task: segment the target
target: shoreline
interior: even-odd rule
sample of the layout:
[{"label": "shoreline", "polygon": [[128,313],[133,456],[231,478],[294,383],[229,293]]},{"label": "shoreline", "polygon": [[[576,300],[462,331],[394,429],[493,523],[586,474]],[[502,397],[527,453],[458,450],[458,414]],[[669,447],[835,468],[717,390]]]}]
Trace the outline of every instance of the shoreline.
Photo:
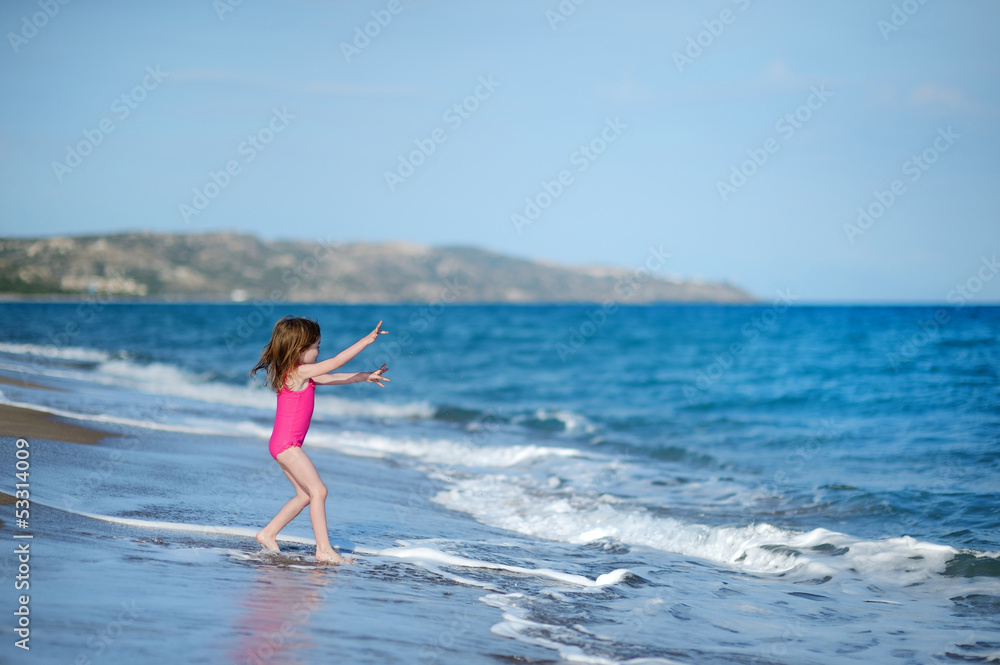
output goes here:
[{"label": "shoreline", "polygon": [[62,389],[46,386],[24,379],[19,380],[6,375],[0,374],[0,385],[8,385],[25,388],[64,392]]},{"label": "shoreline", "polygon": [[3,431],[0,436],[16,439],[55,441],[87,445],[93,445],[105,439],[119,437],[117,433],[66,423],[58,416],[26,408],[0,404],[0,420],[3,424]]}]

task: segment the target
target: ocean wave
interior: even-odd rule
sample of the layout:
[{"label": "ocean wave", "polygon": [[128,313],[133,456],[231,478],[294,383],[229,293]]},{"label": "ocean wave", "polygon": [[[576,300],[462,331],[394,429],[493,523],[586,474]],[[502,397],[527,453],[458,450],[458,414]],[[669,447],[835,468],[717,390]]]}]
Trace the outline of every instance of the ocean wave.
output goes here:
[{"label": "ocean wave", "polygon": [[307,436],[306,444],[313,447],[332,449],[347,454],[371,457],[385,457],[391,455],[407,456],[424,463],[450,467],[459,466],[470,468],[507,468],[548,458],[581,456],[581,452],[575,449],[532,445],[484,446],[447,439],[422,439],[398,438],[375,434],[345,431],[333,432],[313,429]]},{"label": "ocean wave", "polygon": [[385,557],[390,557],[423,565],[429,564],[463,568],[486,569],[544,578],[575,586],[588,587],[599,587],[615,584],[623,580],[629,572],[625,569],[617,569],[599,576],[594,580],[581,575],[563,572],[547,568],[530,568],[515,566],[458,556],[427,547],[400,546],[379,550],[371,550],[364,548],[355,548],[355,552]]},{"label": "ocean wave", "polygon": [[[601,626],[601,634],[596,633],[582,624],[587,620],[567,622],[564,618],[540,611],[538,599],[516,592],[512,593],[491,593],[480,600],[485,604],[502,611],[502,621],[491,628],[493,634],[556,651],[564,662],[581,663],[595,665],[680,665],[680,661],[659,656],[652,657],[642,656],[625,660],[614,655],[635,649],[633,640],[617,640],[608,635],[607,625]],[[616,617],[616,624],[627,623],[634,627],[641,626],[657,613],[664,603],[663,599],[655,598],[625,614]],[[566,607],[564,594],[559,599],[564,601],[558,606]]]},{"label": "ocean wave", "polygon": [[[122,352],[113,353],[93,348],[30,344],[0,343],[0,352],[19,357],[17,363],[29,362],[31,374],[50,378],[93,382],[109,386],[119,386],[151,395],[177,397],[207,404],[218,404],[273,412],[276,397],[271,391],[257,384],[239,384],[217,380],[213,372],[194,372],[172,364],[160,362],[140,362]],[[375,418],[437,420],[455,423],[470,431],[478,431],[484,427],[508,423],[532,430],[574,435],[593,433],[597,428],[586,416],[566,409],[539,409],[507,416],[484,410],[454,405],[435,405],[425,400],[397,403],[368,400],[354,400],[330,394],[317,393],[314,416],[336,418]],[[31,363],[31,357],[38,358],[88,363],[86,368],[75,368],[71,365]],[[25,367],[20,364],[6,368],[13,372],[23,371]]]},{"label": "ocean wave", "polygon": [[520,426],[532,429],[570,434],[588,434],[596,431],[596,426],[583,415],[566,409],[538,409],[529,414],[512,416],[511,422]]},{"label": "ocean wave", "polygon": [[553,491],[554,485],[520,477],[489,475],[453,482],[451,488],[440,491],[433,500],[443,506],[469,514],[488,525],[531,536],[570,543],[583,544],[608,539],[632,546],[643,546],[679,554],[693,556],[756,574],[782,575],[803,582],[822,583],[840,574],[860,574],[868,578],[913,585],[946,573],[948,564],[959,552],[951,547],[921,541],[905,536],[868,542],[820,527],[804,533],[760,522],[742,526],[713,526],[687,522],[654,513],[611,495],[587,495],[572,491]]},{"label": "ocean wave", "polygon": [[591,434],[597,430],[597,426],[582,414],[566,409],[545,409],[541,408],[521,413],[502,413],[490,409],[484,410],[449,404],[436,406],[433,413],[433,419],[452,423],[463,426],[467,431],[473,432],[505,425],[513,425],[529,431],[539,431],[556,434],[577,435]]},{"label": "ocean wave", "polygon": [[471,409],[448,404],[436,407],[432,416],[433,419],[460,424],[470,424],[471,427],[478,421],[484,420],[492,417],[499,422],[503,422],[503,419],[494,416],[488,412],[476,409]]},{"label": "ocean wave", "polygon": [[696,467],[702,467],[719,466],[719,462],[712,455],[698,451],[694,451],[686,447],[665,443],[637,443],[630,441],[595,437],[590,443],[595,449],[623,453],[638,457],[647,457],[666,462],[681,462]]},{"label": "ocean wave", "polygon": [[979,552],[971,550],[962,550],[952,559],[948,562],[944,574],[953,577],[977,577],[981,576],[994,577],[1000,577],[1000,553],[994,552]]},{"label": "ocean wave", "polygon": [[29,344],[0,342],[0,352],[20,356],[32,356],[38,358],[55,359],[94,363],[106,361],[115,356],[105,351],[89,348],[66,346]]},{"label": "ocean wave", "polygon": [[[138,364],[127,360],[109,360],[98,366],[96,374],[105,377],[113,377],[116,383],[122,383],[147,394],[179,397],[205,403],[250,408],[273,413],[276,398],[273,392],[257,385],[236,385],[219,381],[210,380],[210,374],[195,374],[172,365],[161,363]],[[314,416],[393,418],[430,418],[433,414],[431,407],[425,402],[395,404],[371,401],[355,401],[331,395],[316,394]]]}]

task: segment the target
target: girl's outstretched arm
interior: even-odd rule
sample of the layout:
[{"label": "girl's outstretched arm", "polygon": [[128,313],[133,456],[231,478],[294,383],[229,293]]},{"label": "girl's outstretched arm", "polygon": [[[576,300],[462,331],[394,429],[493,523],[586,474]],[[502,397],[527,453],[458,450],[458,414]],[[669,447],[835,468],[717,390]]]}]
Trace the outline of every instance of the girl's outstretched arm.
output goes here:
[{"label": "girl's outstretched arm", "polygon": [[379,369],[372,372],[342,373],[330,374],[326,374],[314,377],[314,382],[319,385],[341,385],[358,382],[372,382],[376,383],[381,387],[385,387],[382,381],[388,382],[392,380],[382,375],[388,368],[387,364],[383,364]]},{"label": "girl's outstretched arm", "polygon": [[376,340],[380,334],[388,334],[381,330],[382,321],[379,322],[375,329],[350,347],[341,352],[332,358],[312,364],[299,365],[296,370],[297,375],[303,379],[314,378],[321,375],[327,374],[347,363],[365,348]]}]

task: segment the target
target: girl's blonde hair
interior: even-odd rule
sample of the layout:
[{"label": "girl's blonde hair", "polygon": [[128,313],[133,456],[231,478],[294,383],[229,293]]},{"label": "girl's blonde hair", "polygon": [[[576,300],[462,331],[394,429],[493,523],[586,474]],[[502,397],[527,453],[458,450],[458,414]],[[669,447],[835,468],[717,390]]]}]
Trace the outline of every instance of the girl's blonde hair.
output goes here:
[{"label": "girl's blonde hair", "polygon": [[258,363],[249,373],[250,378],[255,376],[256,372],[262,369],[266,371],[266,385],[275,392],[279,392],[285,384],[289,372],[297,365],[301,353],[314,343],[320,339],[320,327],[316,321],[303,317],[285,316],[274,325],[270,342],[262,350]]}]

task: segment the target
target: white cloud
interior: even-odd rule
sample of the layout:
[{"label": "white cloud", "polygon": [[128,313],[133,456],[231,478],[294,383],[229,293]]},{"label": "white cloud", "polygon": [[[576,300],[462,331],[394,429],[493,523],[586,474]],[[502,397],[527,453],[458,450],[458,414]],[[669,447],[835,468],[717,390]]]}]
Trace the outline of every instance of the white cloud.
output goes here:
[{"label": "white cloud", "polygon": [[959,90],[930,83],[924,83],[911,91],[908,100],[911,105],[916,106],[921,106],[938,103],[957,108],[965,105],[966,99],[963,93]]}]

